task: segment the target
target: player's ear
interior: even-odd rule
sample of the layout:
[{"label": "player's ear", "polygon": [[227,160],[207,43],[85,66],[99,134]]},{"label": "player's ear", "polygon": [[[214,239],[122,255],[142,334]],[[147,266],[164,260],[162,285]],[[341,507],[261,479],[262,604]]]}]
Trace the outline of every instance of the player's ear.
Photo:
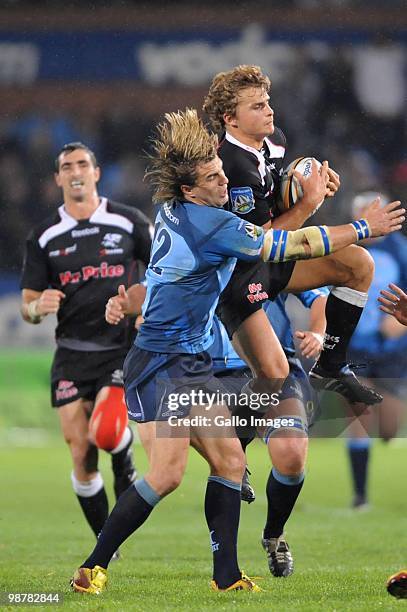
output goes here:
[{"label": "player's ear", "polygon": [[193,191],[194,187],[193,186],[185,185],[181,185],[181,190],[184,195],[189,198],[194,197]]},{"label": "player's ear", "polygon": [[237,119],[235,115],[233,115],[225,113],[223,116],[223,118],[225,125],[226,129],[228,127],[238,127]]},{"label": "player's ear", "polygon": [[95,169],[95,179],[96,183],[100,180],[101,172],[100,168],[98,165]]},{"label": "player's ear", "polygon": [[55,172],[54,174],[54,178],[56,183],[58,187],[62,187],[60,178],[59,173]]}]

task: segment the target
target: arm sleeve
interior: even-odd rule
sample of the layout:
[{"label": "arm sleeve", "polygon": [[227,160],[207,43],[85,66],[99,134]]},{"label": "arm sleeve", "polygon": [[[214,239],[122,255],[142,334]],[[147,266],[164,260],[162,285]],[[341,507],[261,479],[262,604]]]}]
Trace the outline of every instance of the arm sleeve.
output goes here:
[{"label": "arm sleeve", "polygon": [[310,308],[315,300],[320,297],[327,297],[329,294],[329,287],[321,287],[319,288],[305,291],[295,294],[295,295],[301,302],[306,308]]},{"label": "arm sleeve", "polygon": [[133,234],[135,245],[134,258],[142,261],[147,266],[149,265],[151,245],[153,233],[153,227],[149,219],[140,210],[133,210],[134,215],[133,220],[134,225]]},{"label": "arm sleeve", "polygon": [[49,272],[46,254],[39,244],[38,241],[33,234],[30,234],[26,242],[21,280],[21,289],[31,289],[37,291],[43,291],[49,287]]},{"label": "arm sleeve", "polygon": [[212,232],[207,244],[207,250],[210,252],[236,258],[247,261],[258,261],[261,257],[261,253],[264,237],[264,232],[262,228],[253,224],[247,222],[239,218],[235,215],[222,211],[222,219],[217,225],[216,229]]}]

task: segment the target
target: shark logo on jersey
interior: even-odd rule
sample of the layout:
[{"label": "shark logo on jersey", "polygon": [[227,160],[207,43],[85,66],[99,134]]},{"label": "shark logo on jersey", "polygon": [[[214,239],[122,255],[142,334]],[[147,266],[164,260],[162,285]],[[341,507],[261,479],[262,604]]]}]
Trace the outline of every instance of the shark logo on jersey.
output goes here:
[{"label": "shark logo on jersey", "polygon": [[103,238],[101,243],[104,247],[109,248],[116,248],[119,244],[122,238],[122,234],[112,233],[106,233]]},{"label": "shark logo on jersey", "polygon": [[230,196],[232,208],[232,211],[238,214],[247,214],[254,209],[255,205],[255,201],[253,193],[252,188],[247,186],[248,187],[235,187],[230,189]]}]

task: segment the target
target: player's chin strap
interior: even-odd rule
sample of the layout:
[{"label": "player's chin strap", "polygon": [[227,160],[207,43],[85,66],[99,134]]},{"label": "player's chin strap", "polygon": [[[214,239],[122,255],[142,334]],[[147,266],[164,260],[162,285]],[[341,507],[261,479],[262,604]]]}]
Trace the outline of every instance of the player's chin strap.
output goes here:
[{"label": "player's chin strap", "polygon": [[[311,226],[292,231],[277,229],[271,229],[265,232],[262,253],[262,257],[265,262],[270,261],[276,263],[292,260],[316,258],[330,254],[333,250],[330,238],[330,229],[326,226]],[[361,219],[350,224],[356,232],[356,241],[364,239],[369,237],[371,233],[368,223],[365,219]]]}]

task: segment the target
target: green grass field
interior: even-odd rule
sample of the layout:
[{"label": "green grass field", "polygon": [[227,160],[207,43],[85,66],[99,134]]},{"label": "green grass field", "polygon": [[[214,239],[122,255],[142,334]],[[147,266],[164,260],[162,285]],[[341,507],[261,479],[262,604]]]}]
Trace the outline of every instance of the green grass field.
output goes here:
[{"label": "green grass field", "polygon": [[[68,579],[93,546],[93,538],[81,515],[78,504],[71,490],[69,453],[56,432],[56,420],[50,409],[46,381],[47,355],[37,360],[33,376],[28,355],[19,379],[15,374],[19,367],[11,367],[12,355],[0,357],[0,366],[7,365],[7,375],[1,376],[1,390],[6,410],[2,411],[0,458],[1,513],[0,520],[0,590],[19,592],[61,592],[65,600],[61,606],[33,606],[40,609],[133,610],[201,610],[258,609],[284,611],[404,610],[405,602],[393,599],[386,592],[384,584],[388,575],[406,565],[407,527],[405,483],[406,445],[397,440],[389,445],[375,442],[371,467],[371,511],[357,514],[349,509],[350,491],[344,443],[340,440],[315,440],[311,443],[306,483],[287,531],[296,564],[295,574],[287,579],[275,579],[270,576],[259,541],[266,510],[264,486],[269,464],[261,442],[249,446],[249,459],[258,498],[254,504],[243,507],[239,540],[240,564],[249,575],[262,577],[258,581],[264,592],[257,594],[247,593],[215,594],[208,587],[211,576],[211,556],[203,509],[203,500],[207,471],[204,463],[192,450],[185,479],[180,488],[158,506],[148,521],[122,548],[122,560],[110,566],[108,591],[97,598],[70,593]],[[108,457],[103,455],[101,463],[110,498],[113,499]],[[141,446],[136,446],[136,459],[141,472],[145,470],[146,462]]]}]

